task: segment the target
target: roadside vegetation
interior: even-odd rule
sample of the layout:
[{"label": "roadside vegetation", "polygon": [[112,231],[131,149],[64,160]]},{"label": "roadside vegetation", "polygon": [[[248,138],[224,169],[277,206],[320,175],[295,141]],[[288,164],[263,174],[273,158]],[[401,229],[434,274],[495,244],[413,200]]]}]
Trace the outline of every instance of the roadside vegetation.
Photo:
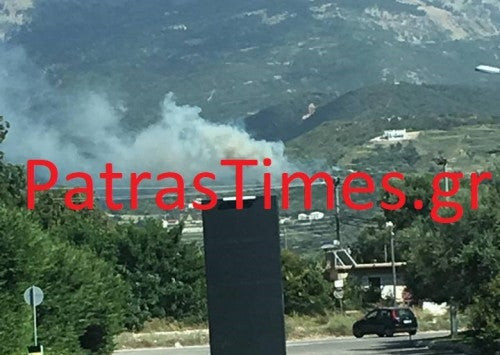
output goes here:
[{"label": "roadside vegetation", "polygon": [[[154,320],[147,323],[142,331],[137,333],[125,332],[116,336],[117,349],[138,348],[183,346],[208,344],[208,323],[202,323],[197,325],[189,324],[183,325],[176,321],[168,322],[161,320]],[[285,331],[288,340],[314,339],[332,337],[352,336],[352,324],[364,315],[364,310],[352,310],[342,314],[331,310],[322,315],[309,315],[293,314],[285,316]],[[449,329],[449,313],[437,316],[417,308],[412,308],[419,321],[419,331],[441,331]],[[467,324],[467,318],[461,317],[460,324]]]}]

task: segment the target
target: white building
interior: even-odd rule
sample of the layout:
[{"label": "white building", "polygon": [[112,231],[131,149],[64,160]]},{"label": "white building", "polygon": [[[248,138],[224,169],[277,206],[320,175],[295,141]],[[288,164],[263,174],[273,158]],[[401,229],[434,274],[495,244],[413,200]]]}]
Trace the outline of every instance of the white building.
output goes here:
[{"label": "white building", "polygon": [[385,130],[383,135],[382,138],[390,141],[394,140],[398,140],[407,139],[407,134],[406,129],[402,129],[404,130]]},{"label": "white building", "polygon": [[320,220],[324,218],[324,213],[318,211],[314,211],[309,215],[309,219],[312,220]]},{"label": "white building", "polygon": [[298,218],[296,218],[300,221],[302,221],[309,220],[309,219],[308,215],[304,213],[300,213],[299,215],[298,213]]}]

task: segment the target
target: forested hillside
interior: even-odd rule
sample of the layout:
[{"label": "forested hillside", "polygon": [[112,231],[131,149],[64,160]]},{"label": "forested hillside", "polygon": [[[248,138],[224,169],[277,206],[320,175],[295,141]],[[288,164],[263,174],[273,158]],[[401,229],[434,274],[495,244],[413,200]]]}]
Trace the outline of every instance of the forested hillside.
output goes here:
[{"label": "forested hillside", "polygon": [[[487,87],[439,85],[417,85],[403,82],[398,84],[379,84],[354,90],[332,100],[328,100],[325,96],[298,99],[294,102],[285,102],[262,110],[254,115],[247,117],[245,121],[247,130],[257,138],[271,140],[289,140],[309,131],[326,121],[352,121],[396,117],[410,117],[412,121],[428,121],[426,128],[435,128],[427,119],[442,116],[461,116],[465,115],[494,116],[500,120],[500,95],[498,91]],[[309,102],[318,106],[313,115],[305,120],[301,119],[307,112]],[[412,122],[410,125],[424,127],[417,122]]]}]

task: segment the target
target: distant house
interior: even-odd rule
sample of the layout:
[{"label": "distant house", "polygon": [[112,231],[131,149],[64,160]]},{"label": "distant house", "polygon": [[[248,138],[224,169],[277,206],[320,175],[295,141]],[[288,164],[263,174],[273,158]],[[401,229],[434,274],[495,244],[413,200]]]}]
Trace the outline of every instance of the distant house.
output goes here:
[{"label": "distant house", "polygon": [[[380,296],[383,298],[393,298],[393,284],[392,263],[388,262],[360,264],[355,261],[351,255],[350,249],[339,248],[338,246],[332,245],[325,249],[327,261],[326,274],[330,280],[342,280],[350,276],[358,281],[361,287],[366,290],[380,290]],[[396,302],[404,302],[404,291],[406,287],[404,277],[406,269],[406,262],[395,262],[396,276]]]},{"label": "distant house", "polygon": [[[340,275],[344,274],[344,276],[350,275],[358,280],[359,283],[363,289],[380,289],[382,299],[383,298],[393,298],[393,284],[392,265],[389,261],[384,263],[362,264],[343,266],[337,265],[336,270]],[[395,262],[396,274],[396,300],[399,302],[403,302],[403,292],[406,287],[404,277],[406,266],[406,262]]]},{"label": "distant house", "polygon": [[169,228],[174,226],[179,225],[179,220],[173,219],[162,219],[162,227],[165,228]]},{"label": "distant house", "polygon": [[382,139],[391,140],[397,140],[406,139],[407,135],[406,129],[402,129],[404,130],[385,130],[383,135],[382,138]]},{"label": "distant house", "polygon": [[284,217],[279,219],[279,224],[287,224],[291,223],[292,220],[291,217]]},{"label": "distant house", "polygon": [[307,220],[308,222],[309,218],[308,215],[304,213],[299,213],[297,219],[300,221],[305,221]]},{"label": "distant house", "polygon": [[374,138],[370,139],[370,143],[381,144],[391,144],[395,142],[398,142],[414,140],[419,136],[420,131],[413,131],[409,132],[405,129],[398,130],[385,130],[383,134]]},{"label": "distant house", "polygon": [[324,218],[324,214],[323,212],[315,211],[309,215],[309,219],[312,220],[320,220]]}]

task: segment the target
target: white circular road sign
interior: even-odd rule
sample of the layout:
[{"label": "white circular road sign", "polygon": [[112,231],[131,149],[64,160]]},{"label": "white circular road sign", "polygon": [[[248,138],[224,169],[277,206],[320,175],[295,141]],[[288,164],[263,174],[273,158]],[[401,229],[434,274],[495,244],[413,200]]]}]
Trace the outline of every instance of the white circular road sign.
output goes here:
[{"label": "white circular road sign", "polygon": [[334,297],[337,299],[342,299],[344,296],[344,291],[341,289],[336,289],[333,293]]},{"label": "white circular road sign", "polygon": [[30,286],[32,287],[27,288],[24,293],[24,299],[26,303],[32,306],[36,306],[40,305],[43,301],[44,296],[43,292],[40,288],[35,286]]}]

